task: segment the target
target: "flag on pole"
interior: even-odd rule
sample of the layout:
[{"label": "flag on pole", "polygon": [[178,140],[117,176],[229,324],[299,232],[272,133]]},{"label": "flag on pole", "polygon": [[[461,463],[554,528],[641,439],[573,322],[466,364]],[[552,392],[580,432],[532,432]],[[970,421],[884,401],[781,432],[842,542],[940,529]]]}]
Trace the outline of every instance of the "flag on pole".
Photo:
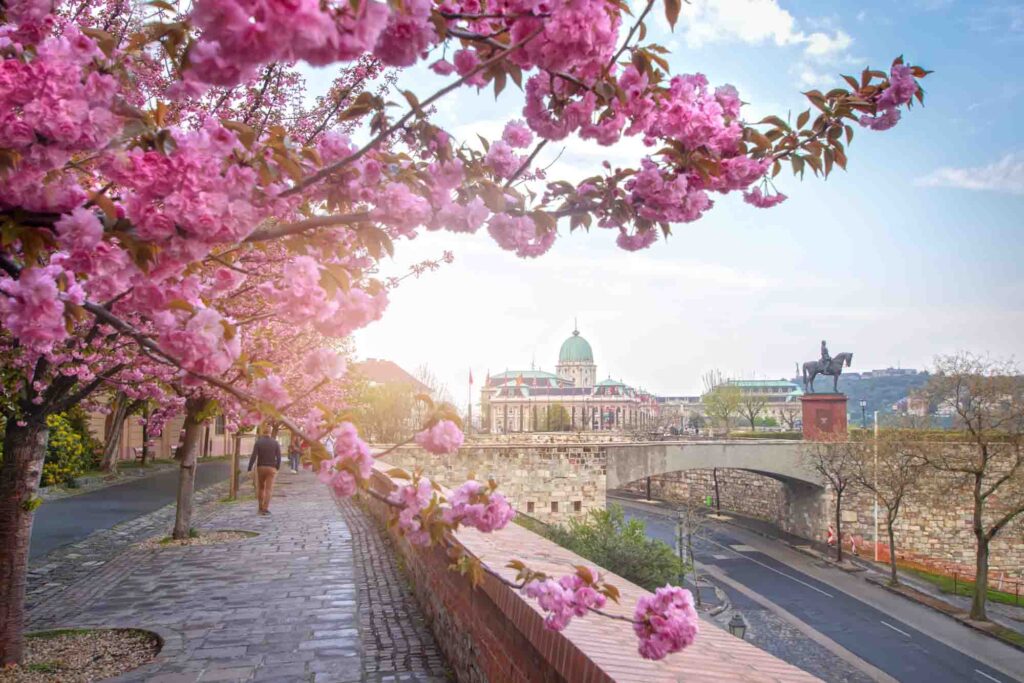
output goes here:
[{"label": "flag on pole", "polygon": [[471,368],[470,367],[469,374],[469,384],[472,385],[473,383],[473,377]]}]

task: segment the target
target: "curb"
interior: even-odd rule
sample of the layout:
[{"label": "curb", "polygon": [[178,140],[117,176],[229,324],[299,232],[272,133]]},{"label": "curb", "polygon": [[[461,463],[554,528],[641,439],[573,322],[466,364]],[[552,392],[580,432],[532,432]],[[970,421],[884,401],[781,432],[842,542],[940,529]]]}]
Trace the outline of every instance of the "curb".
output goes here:
[{"label": "curb", "polygon": [[[893,587],[883,580],[872,576],[864,577],[867,582],[882,588],[889,592],[926,607],[946,616],[963,625],[1018,650],[1024,652],[1024,645],[1011,640],[1006,639],[995,633],[960,615],[965,613],[961,612],[951,605],[939,599],[923,593],[911,587]],[[930,600],[921,600],[914,594],[920,593]],[[945,605],[948,609],[944,609],[938,605]],[[1001,628],[1007,628],[989,621]]]}]

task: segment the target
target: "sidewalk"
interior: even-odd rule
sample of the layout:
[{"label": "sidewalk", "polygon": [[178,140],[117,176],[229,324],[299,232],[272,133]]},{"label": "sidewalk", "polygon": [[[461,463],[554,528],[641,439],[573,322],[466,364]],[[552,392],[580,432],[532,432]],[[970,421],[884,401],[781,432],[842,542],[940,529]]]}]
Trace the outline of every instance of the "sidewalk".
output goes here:
[{"label": "sidewalk", "polygon": [[200,530],[237,529],[259,532],[258,537],[218,545],[129,549],[65,590],[49,596],[30,611],[30,629],[78,626],[132,626],[154,630],[166,641],[157,660],[116,680],[179,683],[199,681],[379,681],[390,680],[445,681],[446,665],[375,527],[346,501],[339,511],[329,491],[308,474],[283,474],[278,478],[270,517],[259,517],[251,500],[219,505],[200,524]]}]

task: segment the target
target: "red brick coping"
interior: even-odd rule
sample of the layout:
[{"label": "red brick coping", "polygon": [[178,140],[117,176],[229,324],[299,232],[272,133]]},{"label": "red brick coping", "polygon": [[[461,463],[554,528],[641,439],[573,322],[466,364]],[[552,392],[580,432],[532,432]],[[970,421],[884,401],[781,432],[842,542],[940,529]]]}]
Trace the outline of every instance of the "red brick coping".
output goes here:
[{"label": "red brick coping", "polygon": [[[643,659],[637,653],[635,636],[629,624],[595,615],[575,620],[561,633],[544,629],[541,610],[530,600],[487,574],[481,586],[473,589],[466,578],[448,569],[449,561],[444,550],[437,547],[413,548],[392,527],[388,530],[439,643],[460,681],[526,682],[531,681],[615,681],[649,683],[660,681],[744,681],[807,682],[819,680],[710,624],[704,622],[696,644],[657,663]],[[557,576],[569,572],[574,564],[587,563],[581,557],[513,523],[500,532],[484,534],[471,529],[459,531],[457,539],[462,546],[511,581],[516,573],[503,567],[509,559],[518,558],[534,568]],[[608,579],[622,591],[620,604],[609,603],[606,611],[631,617],[637,599],[647,591],[607,571]],[[396,485],[378,463],[371,485],[378,493],[389,493]],[[389,517],[389,507],[368,495],[361,495],[368,508],[382,522]]]}]

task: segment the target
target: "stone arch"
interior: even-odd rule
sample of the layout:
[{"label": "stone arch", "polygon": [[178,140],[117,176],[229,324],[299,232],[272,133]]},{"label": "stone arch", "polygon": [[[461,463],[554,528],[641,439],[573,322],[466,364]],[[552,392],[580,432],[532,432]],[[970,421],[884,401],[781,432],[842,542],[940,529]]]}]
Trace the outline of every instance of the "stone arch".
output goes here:
[{"label": "stone arch", "polygon": [[825,489],[821,480],[808,466],[802,454],[805,445],[798,442],[745,441],[686,442],[665,442],[613,445],[607,446],[606,486],[608,490],[625,487],[631,482],[687,471],[736,470],[770,478],[782,484],[782,502],[775,521],[785,531],[807,537],[819,537],[827,518]]}]

